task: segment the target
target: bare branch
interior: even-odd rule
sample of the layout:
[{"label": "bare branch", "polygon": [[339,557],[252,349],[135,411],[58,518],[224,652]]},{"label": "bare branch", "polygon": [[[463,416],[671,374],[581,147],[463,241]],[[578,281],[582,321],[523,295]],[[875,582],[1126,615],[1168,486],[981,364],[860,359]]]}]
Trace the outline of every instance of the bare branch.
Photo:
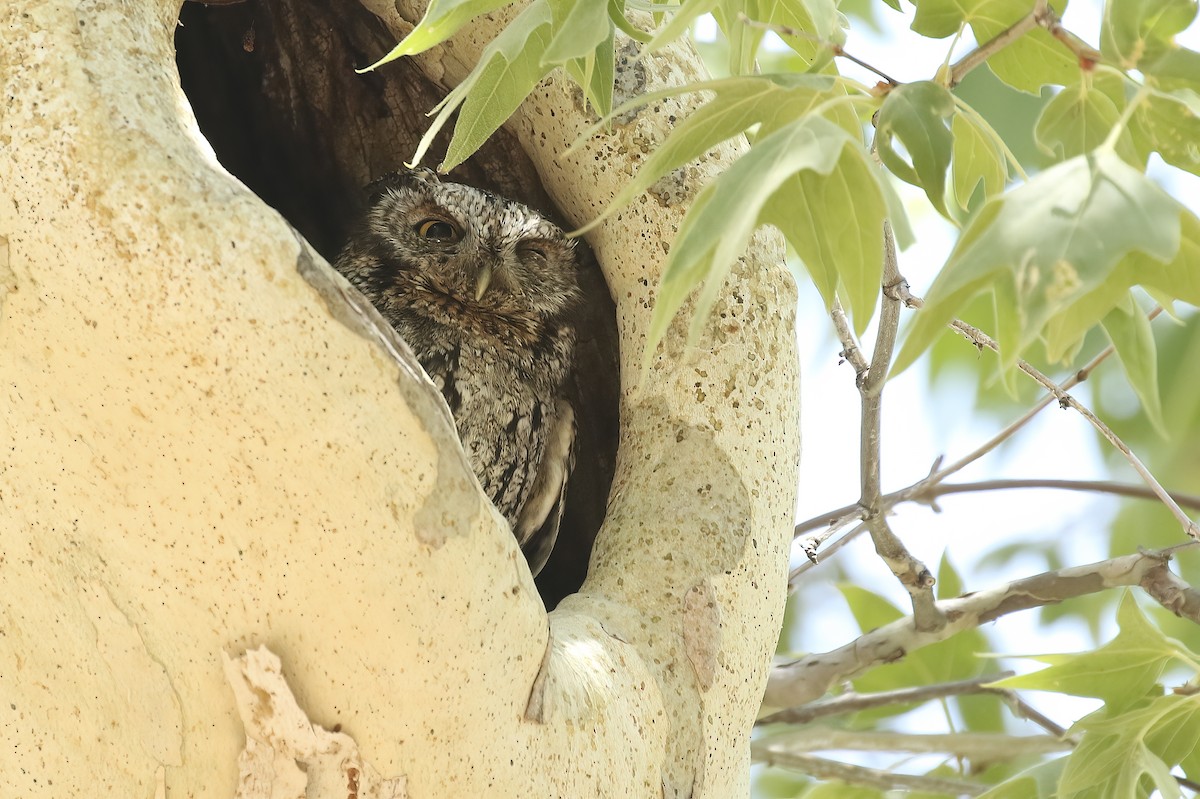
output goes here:
[{"label": "bare branch", "polygon": [[768,738],[767,743],[791,753],[834,750],[899,752],[915,754],[943,753],[977,763],[988,763],[1020,757],[1066,751],[1072,748],[1071,743],[1052,736],[1042,735],[1017,736],[1004,733],[980,733],[960,732],[936,734],[918,734],[889,731],[847,730],[820,726],[804,726]]},{"label": "bare branch", "polygon": [[804,724],[820,718],[898,704],[916,704],[947,697],[974,694],[998,694],[1004,690],[987,686],[987,684],[1012,676],[1014,672],[1002,672],[972,679],[882,692],[862,694],[851,691],[832,698],[785,710],[762,717],[756,721],[756,725],[766,725],[778,723]]},{"label": "bare branch", "polygon": [[1062,727],[1027,703],[1019,694],[1011,689],[1001,688],[992,689],[1002,697],[1013,713],[1019,717],[1024,718],[1046,730],[1055,737],[1075,743],[1075,739],[1068,737],[1066,728]]},{"label": "bare branch", "polygon": [[1178,616],[1187,618],[1200,625],[1200,593],[1169,570],[1164,563],[1146,573],[1139,584],[1147,593],[1165,608]]},{"label": "bare branch", "polygon": [[946,622],[937,609],[932,590],[935,580],[927,567],[910,553],[888,525],[881,501],[881,440],[882,394],[894,351],[902,301],[902,291],[907,292],[907,283],[899,272],[894,238],[890,223],[884,221],[884,255],[880,319],[872,359],[864,379],[858,381],[861,400],[860,445],[860,471],[861,487],[860,504],[864,510],[864,520],[871,535],[877,553],[910,595],[917,627],[923,630],[934,630],[943,627]]},{"label": "bare branch", "polygon": [[869,367],[859,345],[856,337],[849,323],[844,310],[839,300],[835,297],[830,314],[838,338],[843,348],[840,355],[854,367],[856,375],[856,385],[861,386]]},{"label": "bare branch", "polygon": [[753,742],[750,747],[753,761],[768,765],[788,768],[822,780],[833,780],[851,784],[868,786],[883,790],[906,789],[960,796],[975,796],[981,794],[987,787],[975,783],[942,778],[902,774],[843,763],[812,755],[787,752],[762,742]]},{"label": "bare branch", "polygon": [[1136,553],[1090,564],[1046,572],[993,588],[937,603],[939,611],[945,615],[948,624],[938,630],[921,629],[909,616],[866,633],[832,652],[813,654],[773,668],[763,703],[769,707],[790,707],[810,702],[824,695],[832,685],[851,679],[877,665],[896,661],[919,648],[944,640],[963,630],[974,628],[1013,612],[1051,604],[1116,587],[1140,586],[1148,575],[1165,564],[1176,550],[1196,546],[1195,541],[1164,550]]},{"label": "bare branch", "polygon": [[[886,494],[881,499],[882,508],[889,510],[905,502],[931,503],[942,496],[965,493],[1036,488],[1090,492],[1157,501],[1159,497],[1148,486],[1111,481],[1074,480],[1043,478],[1001,479],[963,483],[931,484],[927,478],[900,490]],[[857,504],[843,506],[795,525],[795,534],[800,535],[827,525],[834,533],[850,520],[861,519],[861,507]],[[1182,507],[1200,510],[1200,495],[1170,491],[1170,496]],[[829,538],[828,533],[820,541]]]}]

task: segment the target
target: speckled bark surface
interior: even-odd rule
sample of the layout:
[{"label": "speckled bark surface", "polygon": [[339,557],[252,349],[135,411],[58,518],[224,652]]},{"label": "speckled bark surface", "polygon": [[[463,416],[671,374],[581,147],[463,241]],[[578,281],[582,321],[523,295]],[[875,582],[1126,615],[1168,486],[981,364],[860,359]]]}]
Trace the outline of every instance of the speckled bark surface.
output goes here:
[{"label": "speckled bark surface", "polygon": [[[263,645],[280,658],[282,676],[309,721],[350,736],[365,766],[417,796],[739,796],[748,792],[748,736],[782,615],[797,453],[797,394],[790,286],[777,241],[763,235],[729,279],[705,337],[690,350],[673,334],[656,355],[647,384],[635,385],[650,308],[668,243],[697,180],[727,165],[734,148],[720,149],[668,190],[643,198],[590,237],[616,300],[623,343],[622,438],[610,509],[584,590],[546,618],[516,547],[498,517],[479,497],[445,416],[398,346],[342,290],[282,220],[219,168],[199,136],[176,81],[171,42],[176,4],[109,0],[43,0],[0,9],[0,62],[5,104],[0,122],[0,215],[0,389],[6,442],[0,449],[0,631],[0,772],[21,794],[39,795],[49,779],[63,795],[227,797],[234,793],[244,732],[223,659]],[[583,125],[574,90],[550,80],[511,122],[560,207],[578,223],[602,207],[687,105],[653,107],[563,162],[554,157]],[[480,48],[482,24],[425,60],[452,83]],[[694,76],[694,57],[671,50],[642,62],[647,89]],[[540,671],[541,722],[525,715]]]}]

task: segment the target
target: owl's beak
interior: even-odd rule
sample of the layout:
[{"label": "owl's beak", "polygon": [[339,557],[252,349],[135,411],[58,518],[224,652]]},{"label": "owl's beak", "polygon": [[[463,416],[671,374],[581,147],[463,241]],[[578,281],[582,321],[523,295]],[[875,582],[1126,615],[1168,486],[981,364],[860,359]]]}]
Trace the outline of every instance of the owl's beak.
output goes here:
[{"label": "owl's beak", "polygon": [[491,264],[484,264],[480,270],[477,277],[475,291],[475,301],[480,300],[487,290],[491,282],[493,273]]}]

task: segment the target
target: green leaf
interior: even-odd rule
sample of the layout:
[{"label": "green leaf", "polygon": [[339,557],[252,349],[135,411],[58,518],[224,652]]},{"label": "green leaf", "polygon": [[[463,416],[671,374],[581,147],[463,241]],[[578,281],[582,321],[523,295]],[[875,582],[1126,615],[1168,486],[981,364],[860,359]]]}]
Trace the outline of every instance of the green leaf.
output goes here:
[{"label": "green leaf", "polygon": [[[901,687],[932,684],[977,676],[987,663],[977,655],[987,649],[985,636],[977,629],[962,631],[948,639],[910,652],[901,660],[876,667],[854,680],[855,689],[861,692],[885,691]],[[884,598],[865,589],[850,585],[838,585],[861,631],[867,632],[899,619],[904,614]],[[859,713],[856,718],[865,719],[895,714],[897,707]]]},{"label": "green leaf", "polygon": [[1137,709],[1116,714],[1092,713],[1072,728],[1072,732],[1084,732],[1079,746],[1068,760],[1059,784],[1059,795],[1065,798],[1148,796],[1151,785],[1164,797],[1182,797],[1178,784],[1168,773],[1171,767],[1194,757],[1197,744],[1196,730],[1200,728],[1200,696],[1167,695],[1156,697]]},{"label": "green leaf", "polygon": [[[1038,28],[1028,32],[989,58],[987,64],[1001,80],[1022,91],[1035,95],[1044,84],[1070,84],[1078,77],[1079,69],[1072,55],[1045,30]],[[912,28],[916,32],[936,39],[956,35],[962,23],[969,24],[977,42],[986,42],[994,38],[1031,11],[1033,4],[1027,0],[919,0]]]},{"label": "green leaf", "polygon": [[1124,69],[1138,69],[1143,61],[1160,59],[1165,52],[1174,48],[1174,36],[1189,26],[1197,13],[1197,0],[1107,0],[1101,30],[1101,52],[1109,59],[1116,62]]},{"label": "green leaf", "polygon": [[761,0],[756,18],[769,24],[783,26],[808,33],[811,37],[788,35],[779,37],[812,68],[821,68],[833,54],[829,44],[843,45],[845,41],[844,19],[839,12],[835,0]]},{"label": "green leaf", "polygon": [[1150,91],[1135,112],[1135,117],[1148,140],[1148,146],[1159,153],[1166,163],[1200,176],[1200,94],[1190,89],[1181,89],[1170,93]]},{"label": "green leaf", "polygon": [[[1035,139],[1043,152],[1061,160],[1086,153],[1100,146],[1120,119],[1121,111],[1111,98],[1102,91],[1093,90],[1085,80],[1063,89],[1048,102],[1035,126]],[[1118,140],[1118,151],[1127,162],[1138,163],[1139,159],[1128,130],[1124,130]]]},{"label": "green leaf", "polygon": [[947,599],[957,597],[963,593],[962,579],[950,560],[948,552],[943,555],[938,571],[937,582],[937,599]]},{"label": "green leaf", "polygon": [[846,95],[835,77],[812,75],[778,75],[737,77],[705,83],[691,88],[712,91],[716,97],[676,125],[668,137],[639,168],[633,180],[627,183],[602,214],[578,232],[586,231],[613,215],[670,171],[697,159],[721,141],[743,134],[750,127],[758,125],[762,133],[768,134],[810,112],[822,103]]},{"label": "green leaf", "polygon": [[608,38],[599,45],[594,53],[584,58],[569,61],[566,66],[567,72],[584,90],[586,98],[598,115],[604,117],[611,113],[613,100],[615,66],[614,35],[610,28]]},{"label": "green leaf", "polygon": [[474,153],[493,132],[507,119],[550,69],[543,65],[542,57],[550,40],[552,28],[552,12],[546,0],[535,0],[502,31],[484,50],[475,68],[438,106],[438,114],[418,145],[413,163],[419,162],[437,133],[456,109],[462,107],[446,157],[439,169],[448,171]]},{"label": "green leaf", "polygon": [[472,19],[511,4],[514,0],[430,0],[425,13],[418,25],[385,56],[361,72],[370,71],[403,56],[422,52],[446,40]]},{"label": "green leaf", "polygon": [[[896,87],[889,92],[878,114],[876,125],[876,145],[884,165],[902,180],[924,189],[934,207],[945,216],[950,217],[944,202],[946,175],[951,160],[953,135],[946,122],[956,113],[953,98],[944,87],[928,80]],[[893,148],[893,138],[899,139],[907,151],[911,162],[907,161]]]},{"label": "green leaf", "polygon": [[1169,262],[1163,263],[1144,253],[1132,251],[1122,259],[1109,280],[1104,281],[1053,318],[1045,330],[1047,357],[1052,361],[1060,361],[1065,353],[1078,346],[1088,332],[1127,296],[1130,287],[1136,285],[1156,294],[1200,305],[1200,271],[1194,267],[1200,260],[1200,220],[1188,211],[1181,215],[1181,244],[1176,256]]},{"label": "green leaf", "polygon": [[962,210],[967,210],[969,202],[977,187],[982,183],[984,200],[1001,194],[1007,182],[1007,170],[1004,156],[991,133],[983,129],[973,117],[960,111],[954,115],[951,125],[953,140],[952,183],[957,204]]},{"label": "green leaf", "polygon": [[645,47],[645,52],[652,52],[670,43],[688,31],[695,19],[714,10],[717,6],[720,0],[683,0],[678,8],[670,17],[667,24],[658,29],[651,40]]},{"label": "green leaf", "polygon": [[850,146],[843,149],[834,168],[827,176],[813,171],[803,171],[784,182],[764,210],[761,219],[782,232],[805,265],[827,306],[831,308],[839,284],[844,289],[849,312],[857,332],[861,335],[872,317],[880,290],[882,277],[883,240],[882,225],[888,208],[880,192],[878,175],[859,147]]},{"label": "green leaf", "polygon": [[549,0],[554,20],[554,34],[542,56],[543,67],[560,64],[572,59],[583,58],[593,54],[604,41],[612,37],[612,24],[609,18],[609,5],[593,0]]},{"label": "green leaf", "polygon": [[997,298],[997,333],[1004,368],[1011,367],[1053,317],[1110,279],[1124,257],[1138,251],[1166,263],[1179,252],[1182,207],[1145,176],[1109,151],[1101,150],[1091,155],[1076,157],[1039,174],[1014,191],[986,203],[972,219],[928,293],[925,304],[909,330],[894,367],[896,373],[909,366],[972,296],[991,288]]},{"label": "green leaf", "polygon": [[1143,408],[1155,429],[1165,438],[1168,434],[1163,419],[1159,392],[1157,351],[1150,321],[1130,294],[1106,315],[1102,322],[1105,331],[1113,345],[1118,359]]},{"label": "green leaf", "polygon": [[1009,779],[980,795],[977,799],[1049,799],[1055,796],[1058,783],[1068,760],[1068,757],[1059,757],[1032,767]]},{"label": "green leaf", "polygon": [[1188,650],[1180,642],[1168,638],[1152,625],[1138,607],[1131,594],[1125,593],[1118,611],[1119,634],[1106,645],[1095,651],[1066,655],[1041,655],[1037,660],[1051,664],[1048,668],[1029,674],[1007,678],[995,684],[1001,687],[1044,690],[1103,699],[1111,715],[1119,713],[1145,700],[1156,686],[1166,666],[1175,659],[1191,659]]},{"label": "green leaf", "polygon": [[[647,358],[661,339],[669,323],[694,287],[704,283],[692,320],[693,336],[703,323],[734,260],[742,253],[754,229],[762,222],[762,212],[779,189],[798,172],[812,172],[831,176],[847,151],[861,158],[861,147],[846,131],[821,117],[810,115],[802,118],[761,139],[714,182],[710,183],[697,197],[684,218],[670,254],[655,307],[648,338]],[[855,188],[866,191],[866,203],[877,203],[881,226],[883,204],[869,170],[869,184]],[[848,266],[852,274],[866,269],[862,264]]]}]

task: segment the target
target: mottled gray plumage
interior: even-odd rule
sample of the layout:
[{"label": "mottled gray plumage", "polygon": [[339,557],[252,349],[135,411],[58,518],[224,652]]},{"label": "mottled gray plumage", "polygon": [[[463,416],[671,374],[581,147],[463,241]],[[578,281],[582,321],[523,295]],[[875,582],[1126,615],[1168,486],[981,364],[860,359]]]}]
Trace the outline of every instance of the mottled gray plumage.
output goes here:
[{"label": "mottled gray plumage", "polygon": [[573,244],[559,228],[525,206],[469,186],[441,182],[433,172],[421,169],[386,176],[370,186],[370,209],[334,264],[357,287],[404,338],[447,401],[468,459],[485,492],[509,522],[535,574],[543,566],[557,535],[565,484],[570,471],[575,427],[573,409],[563,396],[564,383],[572,367],[575,334],[570,317],[579,294]]}]

